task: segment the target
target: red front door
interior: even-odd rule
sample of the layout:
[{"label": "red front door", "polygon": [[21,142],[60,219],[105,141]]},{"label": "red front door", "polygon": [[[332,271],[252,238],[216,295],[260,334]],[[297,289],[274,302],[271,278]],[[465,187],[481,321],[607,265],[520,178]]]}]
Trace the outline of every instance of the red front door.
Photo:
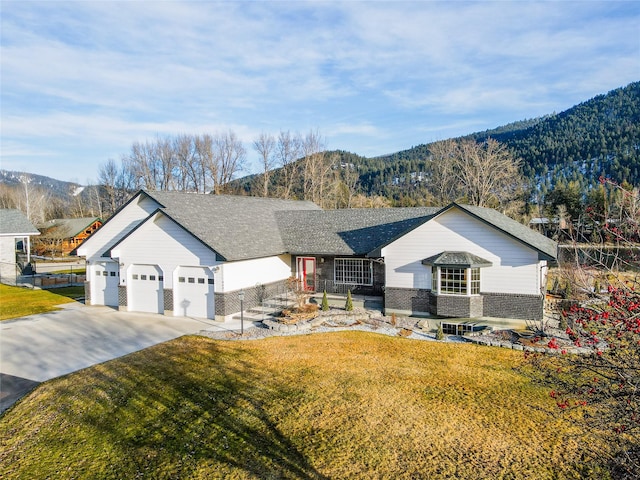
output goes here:
[{"label": "red front door", "polygon": [[313,257],[297,257],[297,278],[301,281],[303,288],[307,291],[315,291],[316,285],[315,286],[316,270],[316,259]]}]

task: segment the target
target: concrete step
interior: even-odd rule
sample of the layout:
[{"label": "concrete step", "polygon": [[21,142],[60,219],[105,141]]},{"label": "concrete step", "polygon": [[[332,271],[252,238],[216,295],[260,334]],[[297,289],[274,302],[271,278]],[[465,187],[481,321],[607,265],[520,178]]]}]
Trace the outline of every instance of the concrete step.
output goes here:
[{"label": "concrete step", "polygon": [[283,310],[283,306],[267,306],[264,305],[260,306],[256,306],[249,309],[247,311],[252,313],[263,314],[278,314]]},{"label": "concrete step", "polygon": [[247,311],[245,311],[243,315],[239,313],[233,315],[232,319],[239,320],[243,319],[248,322],[260,322],[266,319],[272,319],[276,317],[273,315],[262,313]]}]

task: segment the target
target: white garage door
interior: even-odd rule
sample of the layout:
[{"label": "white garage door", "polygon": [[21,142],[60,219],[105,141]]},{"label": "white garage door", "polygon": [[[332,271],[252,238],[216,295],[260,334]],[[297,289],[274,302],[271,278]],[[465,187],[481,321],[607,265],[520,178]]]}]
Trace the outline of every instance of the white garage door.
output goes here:
[{"label": "white garage door", "polygon": [[90,288],[90,301],[92,305],[97,305],[118,306],[119,264],[112,262],[105,262],[91,266],[92,274]]},{"label": "white garage door", "polygon": [[181,266],[176,269],[174,276],[174,316],[181,316],[196,317],[213,319],[215,317],[214,304],[214,280],[213,273],[210,269],[203,267],[185,266]]},{"label": "white garage door", "polygon": [[128,282],[127,291],[127,296],[128,310],[131,311],[157,313],[164,313],[164,298],[163,287],[164,279],[162,271],[160,267],[156,265],[134,265],[129,266],[127,278]]}]

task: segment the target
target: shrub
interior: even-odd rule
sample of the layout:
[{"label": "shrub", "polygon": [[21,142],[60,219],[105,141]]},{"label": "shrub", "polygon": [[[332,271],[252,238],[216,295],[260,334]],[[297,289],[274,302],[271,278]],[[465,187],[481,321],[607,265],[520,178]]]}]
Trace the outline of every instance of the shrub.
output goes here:
[{"label": "shrub", "polygon": [[348,311],[353,311],[354,307],[353,308],[353,303],[352,299],[351,292],[352,291],[348,290],[346,302],[345,306],[345,310]]},{"label": "shrub", "polygon": [[436,337],[435,335],[436,340],[443,340],[444,338],[444,334],[442,326],[442,323],[439,323],[436,333]]},{"label": "shrub", "polygon": [[328,301],[326,290],[324,290],[323,295],[321,306],[321,310],[323,311],[327,311],[329,310],[329,306]]}]

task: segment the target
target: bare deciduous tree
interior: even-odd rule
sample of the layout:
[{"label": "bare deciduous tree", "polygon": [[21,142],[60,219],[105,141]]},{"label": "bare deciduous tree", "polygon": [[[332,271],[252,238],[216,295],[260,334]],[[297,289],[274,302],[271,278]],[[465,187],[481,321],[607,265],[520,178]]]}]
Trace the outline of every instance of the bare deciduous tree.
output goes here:
[{"label": "bare deciduous tree", "polygon": [[246,149],[233,131],[214,135],[213,148],[214,153],[213,157],[215,162],[217,175],[213,178],[214,182],[214,192],[218,194],[227,191],[229,183],[239,171],[242,171],[245,165],[246,157]]},{"label": "bare deciduous tree", "polygon": [[271,171],[275,164],[273,156],[276,143],[273,136],[262,132],[258,138],[253,142],[253,146],[257,153],[259,154],[261,163],[263,179],[263,191],[262,193],[264,197],[268,197]]},{"label": "bare deciduous tree", "polygon": [[194,177],[196,171],[197,174],[196,191],[204,193],[208,192],[210,184],[207,180],[216,176],[217,167],[215,164],[213,156],[213,138],[209,133],[194,137],[194,144],[196,159],[194,166]]},{"label": "bare deciduous tree", "polygon": [[488,139],[485,143],[477,143],[471,140],[437,142],[432,148],[432,186],[436,200],[443,203],[455,199],[464,200],[473,205],[503,209],[521,195],[524,184],[520,163],[506,146],[492,139]]},{"label": "bare deciduous tree", "polygon": [[276,158],[282,170],[283,180],[278,190],[278,196],[282,198],[288,199],[292,197],[292,191],[296,173],[296,160],[300,157],[302,141],[298,134],[292,135],[290,131],[280,131],[277,141],[276,148]]},{"label": "bare deciduous tree", "polygon": [[304,156],[303,171],[303,184],[304,198],[324,207],[327,200],[328,185],[331,180],[332,165],[325,154],[325,145],[323,140],[317,131],[311,131],[303,138],[302,151]]}]

